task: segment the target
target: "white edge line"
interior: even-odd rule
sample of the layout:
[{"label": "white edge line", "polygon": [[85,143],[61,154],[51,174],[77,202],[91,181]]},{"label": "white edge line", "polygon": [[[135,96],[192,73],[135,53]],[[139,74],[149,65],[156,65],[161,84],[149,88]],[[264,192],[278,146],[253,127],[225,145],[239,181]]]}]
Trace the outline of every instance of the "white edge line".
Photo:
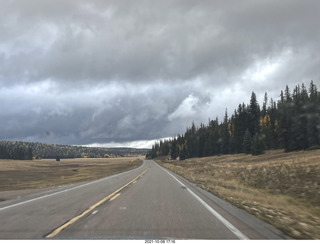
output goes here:
[{"label": "white edge line", "polygon": [[[92,181],[91,182],[76,186],[76,187],[71,188],[57,192],[39,197],[35,198],[25,201],[11,205],[4,207],[0,208],[0,211],[4,210],[21,205],[31,202],[35,201],[49,197],[66,192],[80,188],[86,186],[102,181],[111,179],[112,178],[116,177],[120,175],[125,174],[131,171],[132,170],[124,172],[118,174],[106,177],[98,180]],[[135,168],[138,169],[143,166],[144,166],[144,160],[143,163],[139,168]],[[133,170],[135,170],[134,168]]]},{"label": "white edge line", "polygon": [[228,221],[217,212],[213,209],[205,202],[198,196],[188,188],[180,181],[174,176],[165,169],[162,167],[160,167],[156,162],[156,165],[162,169],[172,177],[182,186],[187,189],[189,193],[193,196],[208,210],[218,219],[234,234],[241,240],[249,240],[249,238],[245,235]]}]

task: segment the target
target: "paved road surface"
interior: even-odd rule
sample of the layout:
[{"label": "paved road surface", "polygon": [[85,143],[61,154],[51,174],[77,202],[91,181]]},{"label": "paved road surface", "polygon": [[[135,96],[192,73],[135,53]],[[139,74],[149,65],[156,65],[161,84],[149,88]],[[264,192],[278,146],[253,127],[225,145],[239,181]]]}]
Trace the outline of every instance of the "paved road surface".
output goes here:
[{"label": "paved road surface", "polygon": [[140,168],[85,184],[63,187],[54,190],[36,194],[17,200],[0,203],[0,239],[36,239],[43,238],[76,239],[156,239],[162,238],[179,239],[286,239],[286,236],[269,225],[238,209],[230,204],[199,188],[173,173],[161,167],[151,160],[145,160]]}]

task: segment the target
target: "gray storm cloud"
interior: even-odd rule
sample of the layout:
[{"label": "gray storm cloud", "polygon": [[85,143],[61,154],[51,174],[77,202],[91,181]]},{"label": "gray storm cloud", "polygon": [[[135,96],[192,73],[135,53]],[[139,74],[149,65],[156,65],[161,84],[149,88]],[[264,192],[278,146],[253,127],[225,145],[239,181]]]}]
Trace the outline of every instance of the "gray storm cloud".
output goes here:
[{"label": "gray storm cloud", "polygon": [[181,134],[192,121],[205,123],[209,117],[222,116],[226,107],[231,112],[239,103],[248,102],[251,91],[256,91],[261,100],[265,91],[276,100],[281,89],[312,80],[319,85],[320,45],[320,35],[318,30],[320,2],[316,0],[296,1],[292,0],[274,1],[158,1],[51,1],[45,0],[15,1],[1,1],[0,16],[0,88],[1,116],[0,135],[2,140],[28,140],[52,143],[81,144],[119,142],[128,142],[138,140],[149,140]]}]

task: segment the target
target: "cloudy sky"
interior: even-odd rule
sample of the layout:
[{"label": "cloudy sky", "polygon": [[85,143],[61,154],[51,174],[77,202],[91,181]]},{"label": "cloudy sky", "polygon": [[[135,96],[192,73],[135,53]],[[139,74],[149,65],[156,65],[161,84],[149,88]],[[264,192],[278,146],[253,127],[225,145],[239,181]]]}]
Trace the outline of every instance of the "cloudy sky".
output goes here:
[{"label": "cloudy sky", "polygon": [[251,92],[255,91],[261,103],[265,91],[269,96],[278,101],[280,92],[288,84],[291,89],[303,82],[308,85],[312,79],[319,89],[320,77],[320,0],[314,0],[204,0],[200,1],[182,0],[147,1],[131,0],[67,0],[0,0],[0,140],[15,140],[62,144],[148,147],[152,140],[174,136],[183,132],[193,121],[197,124],[206,123],[217,116],[222,120],[226,107],[231,115],[239,103],[249,103]]}]

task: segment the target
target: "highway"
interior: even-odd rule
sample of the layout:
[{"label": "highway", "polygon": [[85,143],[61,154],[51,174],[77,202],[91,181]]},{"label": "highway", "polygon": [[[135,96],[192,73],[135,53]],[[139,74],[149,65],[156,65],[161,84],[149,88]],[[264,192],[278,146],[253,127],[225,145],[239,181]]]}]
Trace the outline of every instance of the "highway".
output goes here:
[{"label": "highway", "polygon": [[84,184],[60,187],[56,189],[27,196],[20,199],[5,201],[0,204],[0,239],[128,239],[218,239],[222,240],[243,239],[288,239],[285,235],[271,226],[192,184],[181,177],[168,170],[161,167],[152,160],[144,160],[143,165],[137,169]]}]

